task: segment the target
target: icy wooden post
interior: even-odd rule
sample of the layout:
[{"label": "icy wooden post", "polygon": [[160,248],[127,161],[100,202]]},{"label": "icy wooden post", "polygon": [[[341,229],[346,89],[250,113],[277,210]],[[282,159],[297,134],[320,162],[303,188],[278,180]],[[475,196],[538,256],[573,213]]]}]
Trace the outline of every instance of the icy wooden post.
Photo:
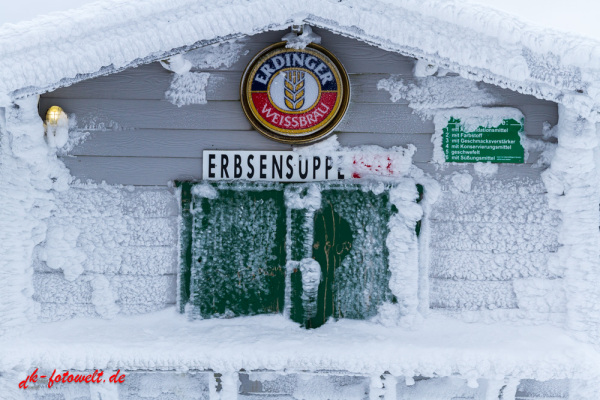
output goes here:
[{"label": "icy wooden post", "polygon": [[238,398],[239,384],[239,372],[226,372],[228,373],[218,374],[219,376],[217,379],[217,373],[211,374],[209,381],[209,400],[234,400]]},{"label": "icy wooden post", "polygon": [[598,135],[595,124],[563,106],[559,104],[558,145],[550,167],[542,176],[548,192],[550,208],[559,210],[562,215],[562,223],[559,240],[562,245],[552,262],[554,267],[564,272],[567,303],[567,326],[575,332],[576,336],[584,340],[600,341],[600,272],[599,209],[600,197],[599,188],[598,161],[600,153],[598,146]]},{"label": "icy wooden post", "polygon": [[25,325],[35,314],[33,308],[32,265],[34,247],[45,240],[47,227],[43,220],[49,216],[54,206],[54,191],[66,189],[69,177],[68,172],[62,163],[56,159],[55,150],[48,147],[44,137],[44,127],[38,112],[38,96],[30,96],[0,109],[0,196],[2,228],[0,232],[0,277],[4,283],[0,304],[0,335],[9,330]]},{"label": "icy wooden post", "polygon": [[488,379],[483,379],[479,384],[479,389],[477,394],[475,398],[478,400],[496,400],[500,399],[505,400],[514,399],[514,394],[516,391],[516,385],[515,388],[515,392],[512,393],[512,398],[510,394],[509,395],[510,389],[504,394],[504,390],[507,386],[504,380]]}]

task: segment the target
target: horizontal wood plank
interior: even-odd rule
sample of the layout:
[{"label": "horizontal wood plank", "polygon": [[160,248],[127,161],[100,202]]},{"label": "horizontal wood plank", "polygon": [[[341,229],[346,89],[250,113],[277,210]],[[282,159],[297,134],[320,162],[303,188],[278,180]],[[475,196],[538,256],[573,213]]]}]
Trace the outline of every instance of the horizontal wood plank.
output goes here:
[{"label": "horizontal wood plank", "polygon": [[[177,277],[175,273],[167,275],[147,276],[115,275],[109,278],[112,290],[116,293],[119,304],[173,304],[176,300],[176,285]],[[34,300],[43,303],[53,303],[90,304],[92,300],[93,287],[91,281],[96,274],[83,274],[73,281],[66,280],[62,273],[36,273],[33,278],[34,294]]]},{"label": "horizontal wood plank", "polygon": [[[293,146],[274,141],[255,131],[218,131],[214,132],[198,130],[164,130],[141,129],[141,130],[95,132],[84,142],[72,150],[71,155],[162,157],[189,157],[196,158],[201,156],[203,150],[291,150]],[[430,134],[408,134],[362,133],[348,132],[337,135],[339,143],[344,146],[377,145],[385,148],[410,144],[414,144],[418,149],[415,160],[424,161],[430,161],[433,149]]]},{"label": "horizontal wood plank", "polygon": [[[202,157],[196,158],[129,157],[114,157],[80,156],[62,158],[66,165],[70,169],[73,176],[82,180],[91,180],[95,182],[105,181],[110,184],[118,184],[148,186],[166,186],[170,181],[179,180],[200,180],[202,176]],[[498,172],[493,178],[497,180],[511,180],[516,178],[539,179],[541,170],[534,168],[528,164],[505,164],[499,166]],[[437,165],[426,162],[416,162],[415,165],[438,179],[456,171],[462,171],[473,172],[472,164],[458,165],[450,165],[441,171]]]},{"label": "horizontal wood plank", "polygon": [[[82,129],[89,129],[90,120],[97,127],[101,121],[104,126],[118,126],[124,129],[190,129],[213,130],[250,130],[251,126],[246,117],[238,101],[224,101],[210,102],[206,104],[177,107],[166,101],[160,100],[55,99],[43,97],[40,101],[40,110],[46,110],[53,105],[59,105],[68,113],[75,113]],[[402,133],[433,133],[434,127],[432,120],[423,120],[404,104],[351,103],[344,118],[336,129],[343,132]],[[525,116],[525,130],[529,136],[542,136],[542,126],[545,121],[555,124],[557,120],[556,105],[523,105],[519,107]]]},{"label": "horizontal wood plank", "polygon": [[[204,150],[245,150],[282,151],[291,150],[293,146],[272,141],[255,131],[220,131],[216,132],[189,130],[160,130],[142,129],[144,130],[94,132],[90,138],[75,148],[70,154],[77,156],[160,157],[187,158],[196,158],[201,157]],[[431,141],[431,134],[396,134],[347,132],[337,135],[338,141],[342,146],[351,147],[366,145],[376,145],[385,148],[400,146],[415,145],[417,150],[412,160],[416,162],[428,162],[432,160],[433,150],[433,145]],[[534,163],[539,156],[540,152],[530,152],[527,163]]]},{"label": "horizontal wood plank", "polygon": [[127,188],[101,186],[96,188],[91,188],[87,186],[71,185],[70,190],[61,192],[57,194],[58,205],[53,213],[53,217],[62,218],[69,218],[79,215],[86,215],[92,218],[157,218],[175,217],[179,215],[179,206],[174,195],[174,190],[141,188],[134,190]]},{"label": "horizontal wood plank", "polygon": [[[43,98],[39,101],[41,109],[45,110],[54,105],[59,105],[68,113],[75,113],[82,127],[88,126],[86,121],[93,121],[96,126],[101,122],[107,127],[117,125],[125,129],[191,129],[214,130],[250,130],[251,126],[245,115],[239,102],[235,101],[210,102],[203,105],[192,105],[179,108],[166,101],[146,100],[64,99],[58,100]],[[411,133],[433,132],[433,123],[429,121],[422,121],[407,105],[351,103],[344,119],[337,128],[339,131],[348,132]]]},{"label": "horizontal wood plank", "polygon": [[473,311],[483,309],[506,309],[517,308],[517,300],[514,293],[512,281],[471,281],[436,279],[434,278],[430,280],[430,302],[432,308],[439,308],[468,310]]},{"label": "horizontal wood plank", "polygon": [[[153,100],[165,100],[165,93],[170,87],[174,74],[166,70],[158,63],[152,63],[111,75],[83,81],[73,86],[62,88],[44,95],[45,98],[64,99],[62,98],[93,99]],[[389,78],[391,74],[373,73],[359,73],[349,75],[351,86],[352,102],[361,103],[392,103],[389,92],[377,89],[378,81]],[[206,90],[207,101],[235,101],[240,99],[240,82],[242,73],[238,71],[215,71],[210,73]],[[501,106],[517,106],[523,104],[551,105],[550,102],[485,83],[478,83],[477,87],[498,100],[490,105]],[[421,84],[421,78],[414,78],[411,74],[398,76],[406,85]],[[462,79],[455,77],[441,77],[440,84],[447,80]],[[406,104],[407,100],[400,100],[395,104]]]}]

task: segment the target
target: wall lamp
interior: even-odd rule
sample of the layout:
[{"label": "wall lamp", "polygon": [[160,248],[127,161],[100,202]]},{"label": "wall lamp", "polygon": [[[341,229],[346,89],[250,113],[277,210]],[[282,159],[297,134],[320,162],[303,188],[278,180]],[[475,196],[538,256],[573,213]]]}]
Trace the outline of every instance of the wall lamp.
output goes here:
[{"label": "wall lamp", "polygon": [[52,147],[61,148],[68,142],[68,117],[61,107],[57,106],[53,106],[48,109],[46,115],[45,124],[44,124],[47,142]]}]

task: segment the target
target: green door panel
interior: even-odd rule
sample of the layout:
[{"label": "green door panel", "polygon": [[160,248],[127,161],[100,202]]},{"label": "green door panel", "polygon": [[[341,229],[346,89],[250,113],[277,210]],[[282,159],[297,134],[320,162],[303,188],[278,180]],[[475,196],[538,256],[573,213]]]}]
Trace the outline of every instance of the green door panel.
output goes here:
[{"label": "green door panel", "polygon": [[179,288],[179,303],[180,313],[183,313],[190,297],[190,281],[191,275],[192,253],[191,249],[192,245],[192,216],[191,211],[192,199],[191,190],[194,183],[188,182],[181,182],[179,181],[175,183],[180,192],[182,217],[180,228],[180,242],[179,279],[180,283]]},{"label": "green door panel", "polygon": [[387,192],[376,194],[370,191],[362,191],[358,185],[346,186],[322,191],[322,208],[314,214],[314,233],[313,258],[317,260],[321,266],[321,281],[319,288],[317,315],[306,322],[306,326],[314,328],[326,322],[329,317],[339,318],[366,319],[376,315],[378,306],[385,302],[395,301],[389,286],[388,251],[385,243],[388,233],[387,224],[392,212]]},{"label": "green door panel", "polygon": [[204,318],[249,315],[280,312],[283,308],[285,285],[285,246],[286,222],[283,192],[280,188],[258,185],[246,186],[241,190],[232,186],[220,186],[217,190],[217,198],[193,197],[192,240],[191,251],[193,255],[191,266],[190,287],[190,303],[192,307],[192,314],[198,314]]}]

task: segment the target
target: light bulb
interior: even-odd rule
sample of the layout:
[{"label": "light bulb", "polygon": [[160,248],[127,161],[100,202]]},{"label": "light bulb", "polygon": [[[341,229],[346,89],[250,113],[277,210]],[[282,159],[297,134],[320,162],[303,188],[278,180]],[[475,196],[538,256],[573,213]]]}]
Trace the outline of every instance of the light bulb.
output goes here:
[{"label": "light bulb", "polygon": [[51,126],[57,126],[60,117],[63,112],[62,108],[58,106],[53,106],[48,109],[46,116],[46,123]]}]

